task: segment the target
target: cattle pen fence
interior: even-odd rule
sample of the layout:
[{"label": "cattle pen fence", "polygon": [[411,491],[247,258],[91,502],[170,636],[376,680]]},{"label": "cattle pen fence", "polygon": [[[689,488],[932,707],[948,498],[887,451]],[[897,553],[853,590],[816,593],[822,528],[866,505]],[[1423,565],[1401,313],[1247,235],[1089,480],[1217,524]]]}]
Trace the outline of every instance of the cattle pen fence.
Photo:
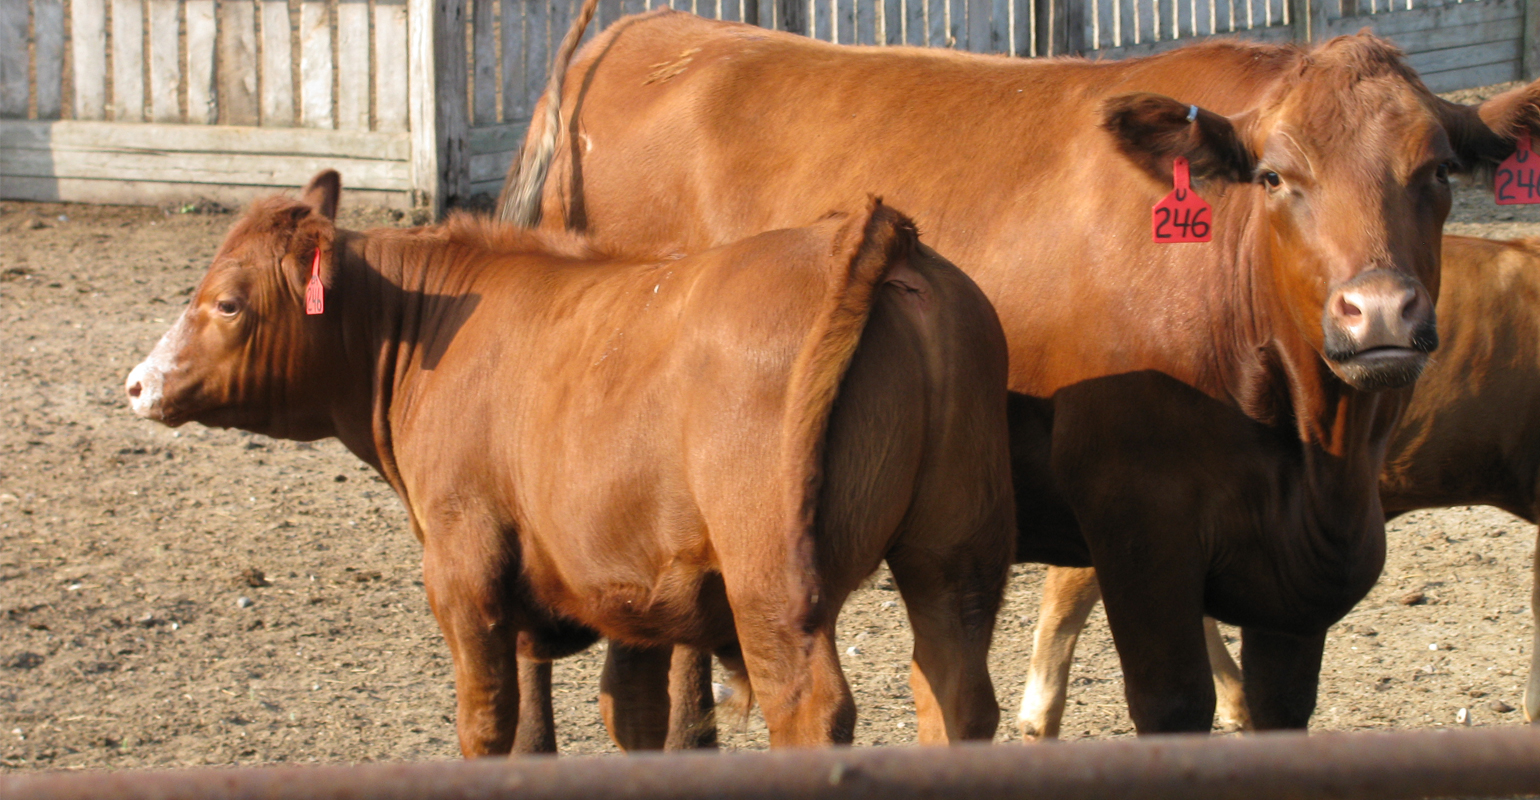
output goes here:
[{"label": "cattle pen fence", "polygon": [[[0,198],[160,205],[202,198],[233,204],[274,188],[298,186],[321,167],[339,168],[356,201],[440,209],[498,189],[544,82],[548,60],[582,0],[0,0]],[[1149,54],[1217,35],[1306,43],[1367,27],[1397,42],[1435,92],[1540,76],[1540,0],[603,0],[589,35],[623,15],[664,6],[845,43],[923,45],[1027,57],[1070,54],[1110,59]]]},{"label": "cattle pen fence", "polygon": [[1289,799],[1382,800],[1442,797],[1503,797],[1540,792],[1540,730],[1527,726],[1479,730],[1307,735],[1298,732],[1219,739],[1188,736],[1149,737],[1141,740],[1028,746],[970,744],[952,748],[897,748],[790,750],[768,753],[656,755],[564,759],[536,758],[343,767],[289,767],[0,776],[0,794],[11,800],[209,800],[413,800],[517,798],[521,800],[801,800],[805,798],[898,800],[986,798],[993,800],[1280,800]]}]

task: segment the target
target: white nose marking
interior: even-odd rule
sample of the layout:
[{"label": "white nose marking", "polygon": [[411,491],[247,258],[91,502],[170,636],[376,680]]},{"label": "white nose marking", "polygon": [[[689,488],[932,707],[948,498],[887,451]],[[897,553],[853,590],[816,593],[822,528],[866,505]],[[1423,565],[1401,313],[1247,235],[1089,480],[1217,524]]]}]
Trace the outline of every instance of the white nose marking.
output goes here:
[{"label": "white nose marking", "polygon": [[137,416],[144,418],[151,417],[159,408],[162,398],[162,384],[163,380],[161,371],[148,359],[135,367],[129,374],[125,386],[131,408]]}]

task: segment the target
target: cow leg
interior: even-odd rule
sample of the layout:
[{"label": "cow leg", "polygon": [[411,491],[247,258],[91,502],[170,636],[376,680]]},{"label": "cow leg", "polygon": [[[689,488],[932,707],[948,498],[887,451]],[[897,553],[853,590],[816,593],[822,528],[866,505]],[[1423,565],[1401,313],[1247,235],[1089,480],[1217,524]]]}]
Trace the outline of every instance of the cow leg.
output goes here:
[{"label": "cow leg", "polygon": [[1254,628],[1242,628],[1242,662],[1245,678],[1245,699],[1256,730],[1305,729],[1315,708],[1320,669],[1326,636],[1325,632],[1309,636],[1300,636]]},{"label": "cow leg", "polygon": [[1219,726],[1228,730],[1252,730],[1253,726],[1247,706],[1241,670],[1230,655],[1216,621],[1210,617],[1204,617],[1204,628],[1209,660],[1212,671],[1217,700],[1216,713]]},{"label": "cow leg", "polygon": [[1203,632],[1202,576],[1182,569],[1182,565],[1197,566],[1197,559],[1121,559],[1099,559],[1097,570],[1107,616],[1124,675],[1126,697],[1131,718],[1140,734],[1210,731],[1213,723],[1215,696]]},{"label": "cow leg", "polygon": [[919,741],[923,744],[955,743],[965,739],[992,740],[999,723],[999,707],[987,666],[988,651],[1008,565],[991,554],[977,560],[964,548],[949,556],[920,548],[898,547],[886,558],[905,605],[914,635],[914,645],[910,682],[917,710]]},{"label": "cow leg", "polygon": [[707,650],[681,645],[674,645],[669,674],[669,688],[670,702],[668,732],[664,745],[665,752],[692,749],[713,749],[717,747],[717,730],[714,714],[714,698],[712,692],[712,670],[711,653]]},{"label": "cow leg", "polygon": [[[512,752],[518,754],[555,754],[557,750],[554,728],[554,712],[552,694],[552,661],[520,655],[518,659],[519,707],[519,717]],[[524,641],[528,634],[521,632],[519,636],[522,651]]]},{"label": "cow leg", "polygon": [[669,703],[669,667],[672,648],[668,646],[652,647],[629,645],[610,639],[600,683],[600,708],[607,728],[616,745],[626,751],[659,750],[664,747],[668,731]]},{"label": "cow leg", "polygon": [[1044,583],[1039,618],[1034,634],[1034,643],[1027,682],[1018,719],[1018,725],[1024,742],[1058,738],[1067,697],[1067,680],[1078,638],[1091,611],[1101,596],[1094,568],[1049,567]]},{"label": "cow leg", "polygon": [[[855,702],[839,665],[834,626],[844,596],[821,596],[817,585],[787,569],[755,570],[750,562],[735,563],[738,551],[719,550],[724,561],[723,575],[739,639],[744,669],[768,727],[771,747],[849,744],[854,736]],[[790,558],[764,560],[772,564],[787,563]],[[777,581],[777,573],[788,576]]]},{"label": "cow leg", "polygon": [[456,726],[462,753],[466,758],[509,753],[514,743],[519,715],[519,689],[517,655],[517,631],[510,625],[501,574],[494,574],[487,563],[492,559],[470,559],[435,545],[435,538],[429,536],[424,555],[424,581],[429,603],[451,650],[454,667],[457,708]]}]

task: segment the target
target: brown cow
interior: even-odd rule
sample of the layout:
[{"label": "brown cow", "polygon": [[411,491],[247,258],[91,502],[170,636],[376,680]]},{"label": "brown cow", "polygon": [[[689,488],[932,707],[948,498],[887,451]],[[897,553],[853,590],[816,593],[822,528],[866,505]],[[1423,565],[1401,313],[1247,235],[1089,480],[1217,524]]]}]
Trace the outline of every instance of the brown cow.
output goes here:
[{"label": "brown cow", "polygon": [[[1540,238],[1510,242],[1447,235],[1443,240],[1443,288],[1436,306],[1444,345],[1421,379],[1393,437],[1380,480],[1380,495],[1388,518],[1418,509],[1477,504],[1493,505],[1533,523],[1540,521],[1540,317]],[[1056,738],[1063,714],[1068,672],[1077,636],[1099,595],[1093,569],[1051,568],[1045,583],[1030,672],[1018,722],[1025,739]],[[1249,728],[1239,672],[1210,621],[1207,630],[1221,724]],[[1536,628],[1524,705],[1525,718],[1531,722],[1540,719],[1540,627]],[[1532,608],[1540,614],[1540,565],[1537,561]]]},{"label": "brown cow", "polygon": [[[1383,563],[1383,516],[1374,487],[1387,438],[1436,339],[1433,317],[1439,258],[1436,244],[1449,206],[1448,175],[1507,157],[1519,126],[1540,127],[1540,85],[1509,92],[1473,110],[1430,94],[1392,45],[1371,36],[1342,37],[1312,50],[1221,41],[1125,62],[1029,61],[925,49],[841,47],[764,29],[661,11],[620,20],[590,42],[558,80],[563,89],[556,125],[534,124],[502,205],[504,218],[582,231],[605,243],[688,252],[807,219],[819,209],[874,191],[904,208],[996,303],[1011,349],[1012,431],[1020,527],[1019,559],[1099,568],[1134,719],[1141,731],[1207,730],[1214,710],[1201,621],[1205,611],[1243,626],[1252,711],[1259,727],[1303,727],[1313,710],[1324,632],[1365,594]],[[1174,157],[1187,157],[1202,192],[1214,205],[1212,244],[1170,246],[1151,243],[1151,207],[1170,190]],[[541,155],[555,156],[541,192]],[[530,183],[540,213],[519,200]]]},{"label": "brown cow", "polygon": [[[849,592],[885,559],[905,600],[915,634],[913,686],[926,740],[990,739],[999,716],[985,658],[1015,536],[1005,413],[1006,344],[992,308],[967,277],[919,243],[908,220],[877,202],[798,230],[775,231],[686,259],[602,260],[575,237],[514,230],[462,215],[430,229],[357,233],[333,227],[340,178],[326,171],[298,199],[262,199],[235,225],[182,316],[126,382],[134,412],[172,426],[194,421],[300,440],[335,436],[394,486],[423,545],[427,596],[454,655],[460,746],[466,756],[509,751],[515,739],[520,688],[514,672],[518,633],[543,643],[588,628],[619,641],[657,647],[680,642],[740,658],[777,746],[850,741],[855,711],[834,644],[836,615]],[[323,314],[302,312],[312,257],[325,288]]]}]

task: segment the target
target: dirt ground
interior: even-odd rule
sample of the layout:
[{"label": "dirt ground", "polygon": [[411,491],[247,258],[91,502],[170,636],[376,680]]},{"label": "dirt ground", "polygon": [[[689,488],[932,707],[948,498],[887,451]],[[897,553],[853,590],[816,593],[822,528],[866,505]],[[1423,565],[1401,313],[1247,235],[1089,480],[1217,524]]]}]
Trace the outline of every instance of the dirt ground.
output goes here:
[{"label": "dirt ground", "polygon": [[[333,441],[299,444],[191,425],[175,431],[133,418],[123,399],[123,379],[180,311],[234,217],[200,208],[164,209],[0,202],[0,770],[456,759],[450,658],[424,600],[418,548],[392,490]],[[1458,508],[1403,516],[1389,526],[1389,561],[1378,588],[1331,632],[1315,731],[1453,726],[1462,708],[1475,726],[1524,724],[1519,707],[1530,654],[1532,526],[1490,508]],[[880,572],[847,606],[840,620],[841,649],[859,708],[858,745],[913,743],[913,706],[907,683],[908,626],[892,585]],[[1117,662],[1099,609],[1081,643],[1064,730],[1068,739],[1130,736]],[[998,739],[1013,740],[1042,570],[1019,566],[998,628],[991,665],[1004,714]],[[556,666],[558,723],[563,753],[615,753],[600,723],[596,700],[601,647]],[[1540,235],[1540,207],[1496,207],[1486,191],[1462,187],[1448,232],[1499,237]],[[757,716],[724,734],[729,748],[765,748],[764,724]],[[343,224],[355,228],[408,222],[378,209],[344,209]]]}]

